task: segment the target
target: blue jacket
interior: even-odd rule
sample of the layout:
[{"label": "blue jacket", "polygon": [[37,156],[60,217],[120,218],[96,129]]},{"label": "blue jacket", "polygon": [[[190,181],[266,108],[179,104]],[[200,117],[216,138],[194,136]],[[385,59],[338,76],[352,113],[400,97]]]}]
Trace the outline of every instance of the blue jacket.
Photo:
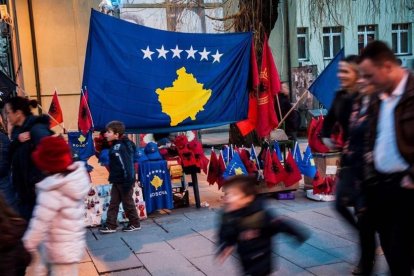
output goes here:
[{"label": "blue jacket", "polygon": [[115,184],[123,184],[124,188],[129,189],[134,183],[136,178],[135,177],[134,161],[136,148],[135,144],[126,137],[119,140],[114,141],[111,147],[109,154],[109,182]]}]

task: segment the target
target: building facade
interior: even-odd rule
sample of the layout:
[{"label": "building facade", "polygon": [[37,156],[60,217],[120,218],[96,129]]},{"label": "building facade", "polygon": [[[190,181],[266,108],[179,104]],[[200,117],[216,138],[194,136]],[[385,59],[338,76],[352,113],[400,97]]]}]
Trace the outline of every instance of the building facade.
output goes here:
[{"label": "building facade", "polygon": [[403,0],[388,1],[356,0],[332,1],[330,9],[326,4],[324,9],[319,9],[314,5],[312,0],[298,0],[296,8],[297,32],[296,40],[298,53],[298,61],[300,65],[311,65],[316,64],[320,73],[342,47],[345,51],[345,55],[358,54],[365,45],[373,40],[382,40],[388,43],[404,66],[414,70],[413,41],[414,2]]}]

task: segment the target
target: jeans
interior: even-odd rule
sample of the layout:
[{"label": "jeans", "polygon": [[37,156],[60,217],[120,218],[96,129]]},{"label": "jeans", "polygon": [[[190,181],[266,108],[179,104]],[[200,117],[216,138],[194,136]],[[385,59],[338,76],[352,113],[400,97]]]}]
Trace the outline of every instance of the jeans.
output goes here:
[{"label": "jeans", "polygon": [[119,204],[122,203],[125,214],[128,219],[130,224],[136,227],[140,227],[140,223],[138,215],[135,204],[133,200],[133,185],[127,191],[123,186],[123,184],[117,184],[113,183],[111,191],[111,198],[107,213],[107,219],[106,223],[107,227],[113,229],[117,229],[117,220],[119,209]]}]

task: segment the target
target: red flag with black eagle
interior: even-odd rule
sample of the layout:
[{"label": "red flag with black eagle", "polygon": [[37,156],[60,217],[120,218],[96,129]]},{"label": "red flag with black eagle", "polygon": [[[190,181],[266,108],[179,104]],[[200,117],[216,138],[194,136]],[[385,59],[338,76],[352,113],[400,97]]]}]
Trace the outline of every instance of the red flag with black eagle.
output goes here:
[{"label": "red flag with black eagle", "polygon": [[222,186],[223,185],[225,180],[223,176],[224,173],[226,169],[225,162],[221,152],[220,153],[218,160],[218,164],[217,179],[218,189],[220,190]]},{"label": "red flag with black eagle", "polygon": [[250,86],[249,98],[248,115],[247,119],[236,123],[236,125],[243,137],[245,136],[255,129],[257,124],[258,109],[257,102],[257,93],[260,81],[259,80],[259,75],[257,63],[256,58],[254,43],[252,42],[251,46],[250,67],[250,71],[249,88]]},{"label": "red flag with black eagle", "polygon": [[210,184],[208,185],[213,185],[218,179],[219,166],[219,162],[216,154],[213,148],[211,151],[210,161],[209,164],[207,178],[207,182]]},{"label": "red flag with black eagle", "polygon": [[302,176],[300,171],[295,160],[294,159],[292,154],[290,150],[289,150],[284,166],[285,167],[286,175],[284,182],[285,183],[285,187],[288,187],[293,185],[299,181],[301,180]]},{"label": "red flag with black eagle", "polygon": [[81,132],[85,134],[86,133],[93,128],[93,123],[91,113],[88,104],[88,95],[86,89],[85,92],[81,91],[81,97],[79,109],[78,118],[78,128]]},{"label": "red flag with black eagle", "polygon": [[262,61],[260,73],[260,79],[258,105],[258,116],[256,130],[259,137],[265,137],[269,135],[271,131],[278,126],[278,121],[275,110],[274,105],[274,98],[280,91],[280,81],[278,73],[273,58],[271,50],[268,44],[268,39],[265,34],[263,45],[262,57]]},{"label": "red flag with black eagle", "polygon": [[48,113],[53,119],[50,120],[50,128],[52,128],[62,123],[63,123],[63,115],[60,104],[58,98],[57,91],[55,91],[50,105]]}]

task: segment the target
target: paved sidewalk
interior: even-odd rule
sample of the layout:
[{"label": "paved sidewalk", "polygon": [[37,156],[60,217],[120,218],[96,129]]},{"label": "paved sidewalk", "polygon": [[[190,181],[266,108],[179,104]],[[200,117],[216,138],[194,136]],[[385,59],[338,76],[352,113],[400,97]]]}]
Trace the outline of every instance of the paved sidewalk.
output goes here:
[{"label": "paved sidewalk", "polygon": [[[207,186],[201,178],[200,192],[203,202],[208,195],[210,208],[197,209],[193,206],[188,208],[176,209],[169,214],[157,214],[142,222],[142,229],[138,231],[129,233],[118,232],[113,234],[101,235],[96,228],[88,229],[87,236],[87,254],[80,266],[80,275],[88,276],[97,275],[221,275],[229,276],[238,274],[238,260],[236,256],[231,256],[227,262],[220,266],[214,262],[215,242],[215,234],[217,223],[217,212],[219,208],[221,192],[217,192],[217,187]],[[299,247],[289,236],[281,235],[274,239],[274,256],[277,267],[273,275],[349,275],[358,258],[357,234],[341,220],[331,207],[332,203],[312,201],[306,198],[303,191],[297,191],[295,201],[275,201],[274,203],[280,214],[289,217],[310,230],[311,236],[308,241]],[[377,275],[386,275],[387,267],[384,256],[377,256],[376,271]]]}]

